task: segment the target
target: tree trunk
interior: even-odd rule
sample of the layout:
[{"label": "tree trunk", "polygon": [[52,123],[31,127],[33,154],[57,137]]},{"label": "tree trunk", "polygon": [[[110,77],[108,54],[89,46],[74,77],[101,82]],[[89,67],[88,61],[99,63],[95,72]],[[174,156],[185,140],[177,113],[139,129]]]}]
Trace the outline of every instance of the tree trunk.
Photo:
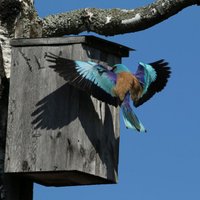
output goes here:
[{"label": "tree trunk", "polygon": [[33,183],[28,180],[16,176],[10,175],[4,175],[4,163],[5,147],[6,129],[7,123],[8,101],[9,85],[9,81],[11,61],[11,48],[9,42],[11,38],[18,37],[38,37],[40,29],[39,27],[40,21],[35,10],[33,6],[33,0],[22,0],[24,1],[16,0],[0,0],[0,63],[0,200],[32,200]]},{"label": "tree trunk", "polygon": [[5,147],[6,129],[7,120],[8,96],[8,81],[6,77],[3,69],[2,54],[0,50],[0,198],[1,200],[5,199],[5,192],[4,183],[3,179],[4,179],[3,175],[4,165]]}]

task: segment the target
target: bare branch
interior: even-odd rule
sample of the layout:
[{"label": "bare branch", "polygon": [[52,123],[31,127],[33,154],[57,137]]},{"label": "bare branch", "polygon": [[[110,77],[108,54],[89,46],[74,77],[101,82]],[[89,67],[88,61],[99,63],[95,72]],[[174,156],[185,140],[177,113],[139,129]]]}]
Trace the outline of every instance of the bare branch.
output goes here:
[{"label": "bare branch", "polygon": [[76,34],[80,33],[84,31],[90,31],[98,33],[107,36],[139,31],[146,29],[155,25],[176,14],[185,8],[189,6],[196,5],[200,5],[200,0],[158,0],[153,3],[144,7],[138,8],[132,10],[118,9],[103,9],[89,8],[77,10],[70,12],[54,15],[50,15],[43,19],[43,36],[47,37],[50,36],[61,36],[67,34]]}]

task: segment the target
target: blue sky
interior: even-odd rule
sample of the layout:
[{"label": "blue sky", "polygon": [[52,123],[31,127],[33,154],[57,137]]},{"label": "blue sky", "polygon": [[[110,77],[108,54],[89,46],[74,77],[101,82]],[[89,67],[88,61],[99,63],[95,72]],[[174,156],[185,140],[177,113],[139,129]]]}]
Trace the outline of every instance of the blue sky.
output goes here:
[{"label": "blue sky", "polygon": [[[70,199],[77,200],[81,198],[89,200],[112,199],[119,200],[123,199],[148,200],[155,200],[160,199],[165,200],[174,199],[189,200],[187,199],[200,200],[200,120],[199,116],[200,110],[199,102],[200,102],[199,76],[200,72],[200,27],[199,23],[200,15],[200,7],[194,6],[184,10],[177,15],[147,30],[140,32],[105,38],[136,49],[137,51],[131,53],[129,58],[123,59],[123,63],[134,71],[139,61],[147,62],[151,62],[161,58],[165,58],[169,62],[172,69],[172,74],[169,83],[163,92],[157,95],[141,107],[135,110],[138,116],[148,130],[148,134],[139,134],[130,130],[125,129],[124,124],[121,123],[120,151],[119,168],[119,183],[116,185],[107,185],[72,187],[64,187],[58,188],[35,185],[34,194],[34,200],[52,200],[57,199],[61,200]],[[130,9],[153,2],[153,1],[103,0],[99,1],[89,0],[77,0],[69,1],[61,0],[57,1],[53,0],[36,1],[36,5],[38,12],[41,17],[48,15],[86,7],[109,8],[125,8]]]}]

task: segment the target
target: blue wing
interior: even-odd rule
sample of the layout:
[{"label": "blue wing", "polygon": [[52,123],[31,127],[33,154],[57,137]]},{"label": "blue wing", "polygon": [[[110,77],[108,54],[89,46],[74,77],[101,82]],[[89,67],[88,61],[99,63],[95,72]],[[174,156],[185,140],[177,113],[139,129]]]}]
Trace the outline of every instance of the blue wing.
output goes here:
[{"label": "blue wing", "polygon": [[104,66],[91,61],[76,61],[64,58],[62,58],[53,54],[49,54],[51,55],[47,55],[47,60],[50,62],[54,63],[54,65],[49,66],[54,69],[55,72],[59,73],[59,75],[65,79],[68,83],[80,89],[85,91],[93,96],[98,99],[112,105],[117,106],[120,104],[119,100],[118,99],[114,94],[112,89],[115,85],[116,81],[116,74],[109,70]]},{"label": "blue wing", "polygon": [[143,92],[141,98],[136,102],[134,102],[134,105],[137,107],[141,105],[152,97],[155,93],[159,92],[165,87],[171,74],[170,67],[168,67],[168,63],[163,60],[160,60],[153,63],[147,64],[141,62],[140,61],[139,66],[135,75],[140,82],[143,88]]}]

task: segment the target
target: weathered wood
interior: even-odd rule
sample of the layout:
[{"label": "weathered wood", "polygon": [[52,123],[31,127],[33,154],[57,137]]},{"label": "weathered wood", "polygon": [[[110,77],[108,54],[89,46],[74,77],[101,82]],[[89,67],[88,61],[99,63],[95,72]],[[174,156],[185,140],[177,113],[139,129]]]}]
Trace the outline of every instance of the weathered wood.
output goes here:
[{"label": "weathered wood", "polygon": [[3,61],[2,56],[3,58],[1,46],[0,44],[0,200],[5,199],[6,193],[6,189],[4,183],[4,163],[5,151],[6,125],[7,121],[8,103],[8,81],[5,76],[5,72],[3,68]]},{"label": "weathered wood", "polygon": [[7,137],[5,167],[5,172],[9,173],[20,174],[21,176],[28,177],[36,182],[46,185],[54,185],[56,186],[63,185],[98,184],[103,183],[116,183],[118,174],[119,127],[119,109],[101,102],[76,89],[69,85],[50,68],[45,56],[49,52],[68,58],[77,60],[99,60],[110,64],[121,63],[121,58],[112,54],[108,54],[85,43],[76,43],[55,46],[51,44],[43,46],[39,45],[27,46],[14,46],[12,53],[12,69],[11,73]]},{"label": "weathered wood", "polygon": [[[18,179],[20,178],[12,175],[4,174],[4,165],[5,147],[6,129],[8,106],[8,95],[9,83],[7,78],[6,78],[2,68],[3,64],[1,61],[0,65],[0,112],[0,163],[0,200],[32,200],[32,195],[33,185],[30,181],[25,178],[23,179]],[[2,56],[0,52],[0,54],[0,62],[1,60],[2,62],[1,56]]]},{"label": "weathered wood", "polygon": [[107,53],[116,55],[119,57],[128,57],[129,55],[129,51],[135,49],[132,49],[123,45],[122,45],[106,40],[92,36],[70,36],[72,37],[67,37],[67,39],[64,37],[47,38],[44,40],[43,38],[25,39],[16,39],[11,41],[11,45],[14,47],[25,46],[36,46],[55,45],[59,45],[74,44],[78,44],[83,43],[95,48],[95,49],[99,49],[103,51],[101,52],[107,52]]}]

